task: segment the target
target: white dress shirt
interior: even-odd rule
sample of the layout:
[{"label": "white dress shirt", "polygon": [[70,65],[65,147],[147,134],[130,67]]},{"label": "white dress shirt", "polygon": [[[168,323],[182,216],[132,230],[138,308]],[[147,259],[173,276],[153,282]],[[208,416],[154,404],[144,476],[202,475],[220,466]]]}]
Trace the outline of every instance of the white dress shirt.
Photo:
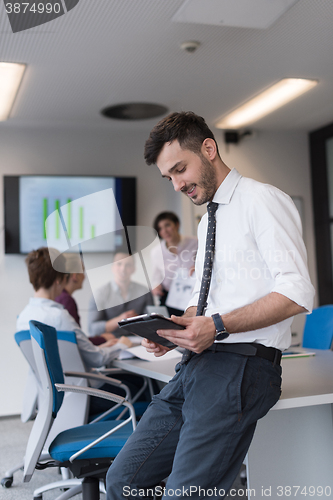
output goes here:
[{"label": "white dress shirt", "polygon": [[87,370],[96,367],[101,367],[110,363],[119,353],[121,349],[127,349],[126,345],[119,343],[110,347],[99,347],[92,344],[84,333],[78,326],[74,319],[62,305],[52,300],[36,297],[30,299],[29,303],[18,316],[16,325],[17,331],[25,330],[29,330],[29,320],[35,320],[41,322],[53,327],[59,331],[75,331],[78,346],[82,359]]},{"label": "white dress shirt", "polygon": [[[275,187],[242,177],[234,168],[227,176],[216,192],[213,201],[219,204],[216,214],[216,239],[213,269],[207,308],[204,315],[209,316],[215,313],[224,314],[252,303],[272,292],[280,293],[311,312],[313,304],[314,290],[308,274],[306,250],[302,237],[302,231],[300,217],[296,208],[290,197]],[[283,350],[289,347],[291,340],[290,328],[293,318],[289,318],[272,326],[242,333],[232,334],[223,342],[229,343],[242,342],[256,342]],[[201,219],[198,229],[199,245],[196,262],[196,272],[197,280],[189,306],[197,306],[203,268],[208,217],[206,213]]]}]

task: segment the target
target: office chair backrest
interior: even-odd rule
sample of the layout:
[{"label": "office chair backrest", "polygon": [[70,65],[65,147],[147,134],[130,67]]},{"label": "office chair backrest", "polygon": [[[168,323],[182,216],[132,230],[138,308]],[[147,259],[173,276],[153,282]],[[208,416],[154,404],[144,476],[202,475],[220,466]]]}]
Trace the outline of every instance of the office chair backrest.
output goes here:
[{"label": "office chair backrest", "polygon": [[[49,445],[60,432],[69,428],[82,425],[87,422],[89,411],[89,396],[83,394],[73,393],[66,393],[64,403],[48,435],[45,447],[47,449]],[[36,391],[38,395],[37,401],[41,396],[41,386],[32,348],[30,331],[23,331],[15,333],[15,339],[18,344],[30,367],[30,372],[28,378],[28,386],[24,396],[23,408],[21,418],[22,421],[26,421],[32,418],[36,402]],[[78,349],[75,332],[57,331],[58,347],[61,361],[64,371],[68,371],[85,372],[86,370]],[[86,379],[74,377],[65,377],[65,383],[85,387],[89,384]],[[35,387],[35,394],[33,391]]]},{"label": "office chair backrest", "polygon": [[[41,332],[41,324],[36,321],[30,321],[31,344],[37,370],[41,374],[40,381],[42,394],[40,398],[40,406],[31,432],[29,438],[24,461],[24,482],[30,481],[37,462],[44,446],[52,424],[62,404],[64,397],[63,393],[59,393],[52,384],[55,383],[64,383],[63,371],[60,360],[56,330],[52,327],[43,324],[44,333]],[[38,367],[39,363],[44,369]],[[50,351],[48,355],[46,351]]]},{"label": "office chair backrest", "polygon": [[312,313],[306,316],[306,320],[303,335],[303,347],[315,349],[330,349],[332,345],[333,335],[333,305],[326,305],[314,309]]},{"label": "office chair backrest", "polygon": [[[86,495],[91,491],[90,487],[92,478],[95,488],[98,492],[99,478],[103,476],[109,466],[110,460],[116,456],[136,426],[136,418],[134,408],[125,398],[112,394],[108,394],[108,399],[129,409],[131,415],[125,420],[88,424],[61,432],[50,446],[50,454],[54,460],[66,466],[78,457],[83,457],[76,462],[73,473],[76,477],[90,476],[85,490],[83,485],[83,498],[93,498]],[[54,328],[36,321],[30,321],[30,327],[32,348],[42,387],[42,403],[30,435],[24,465],[24,482],[29,481],[37,465],[38,459],[43,448],[47,433],[63,402],[62,391],[58,392],[54,386],[63,384],[64,380],[57,342],[56,332]],[[85,390],[75,387],[74,390]],[[68,385],[61,388],[68,389]]]},{"label": "office chair backrest", "polygon": [[29,365],[29,370],[26,382],[26,386],[23,395],[23,401],[21,415],[21,421],[26,422],[35,418],[37,413],[39,396],[41,391],[40,383],[38,373],[36,369],[35,362],[32,350],[30,331],[28,330],[24,330],[15,333],[14,337],[16,342],[20,348]]}]

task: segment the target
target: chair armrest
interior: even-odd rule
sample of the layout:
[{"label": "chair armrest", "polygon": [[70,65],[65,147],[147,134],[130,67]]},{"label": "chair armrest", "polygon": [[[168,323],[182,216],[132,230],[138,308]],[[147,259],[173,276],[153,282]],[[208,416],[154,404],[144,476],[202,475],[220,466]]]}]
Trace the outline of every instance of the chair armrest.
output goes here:
[{"label": "chair armrest", "polygon": [[124,397],[98,389],[89,387],[83,387],[74,385],[64,384],[60,384],[56,383],[55,386],[58,392],[67,392],[80,393],[92,396],[101,397],[99,398],[106,399],[112,401],[116,403],[123,404],[126,400]]},{"label": "chair armrest", "polygon": [[69,461],[72,462],[79,456],[97,444],[104,439],[111,435],[124,426],[128,423],[132,421],[133,431],[136,427],[136,418],[134,409],[131,403],[129,403],[126,399],[114,394],[109,393],[101,390],[88,387],[82,387],[64,384],[57,384],[56,382],[55,386],[57,391],[82,393],[103,398],[125,406],[129,409],[130,413],[130,417],[123,421],[119,421],[119,425],[109,431],[102,436],[95,440],[91,443],[80,450],[69,458]]},{"label": "chair armrest", "polygon": [[94,380],[97,381],[114,386],[121,388],[125,392],[126,396],[126,397],[129,401],[131,398],[131,394],[129,388],[124,384],[120,381],[116,379],[100,374],[87,372],[78,372],[67,371],[63,374],[69,377],[74,377]]}]

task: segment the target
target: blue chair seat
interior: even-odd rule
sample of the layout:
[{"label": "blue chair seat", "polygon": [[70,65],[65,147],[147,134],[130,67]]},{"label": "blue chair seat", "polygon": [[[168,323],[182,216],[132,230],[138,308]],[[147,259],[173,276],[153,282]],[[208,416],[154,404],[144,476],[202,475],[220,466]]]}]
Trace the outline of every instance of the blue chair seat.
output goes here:
[{"label": "blue chair seat", "polygon": [[[77,427],[64,431],[54,439],[49,448],[49,453],[53,459],[62,462],[68,461],[71,456],[79,450],[83,448],[96,439],[96,437],[102,435],[119,425],[120,421],[106,421]],[[103,458],[116,457],[133,431],[132,423],[128,424],[81,455],[79,459]]]}]

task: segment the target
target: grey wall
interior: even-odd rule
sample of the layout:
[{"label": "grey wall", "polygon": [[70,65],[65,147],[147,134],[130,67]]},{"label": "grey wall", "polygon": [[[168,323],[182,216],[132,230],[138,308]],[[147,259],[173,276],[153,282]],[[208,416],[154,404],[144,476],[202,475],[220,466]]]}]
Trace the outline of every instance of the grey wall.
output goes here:
[{"label": "grey wall", "polygon": [[[138,224],[150,226],[155,215],[161,210],[170,209],[182,217],[183,234],[193,234],[196,225],[193,221],[195,213],[193,205],[183,196],[173,192],[172,185],[162,179],[156,168],[146,166],[142,156],[146,133],[132,133],[129,143],[123,134],[112,134],[105,130],[69,130],[45,129],[39,130],[32,128],[12,129],[9,124],[0,125],[0,176],[14,174],[72,174],[135,175],[138,179]],[[230,146],[228,152],[223,144],[221,132],[217,131],[216,135],[224,161],[231,167],[235,167],[244,175],[275,185],[293,196],[301,196],[303,200],[305,225],[304,230],[305,240],[308,251],[310,273],[315,286],[316,280],[312,207],[307,137],[306,133],[266,132],[245,140],[237,146]],[[16,317],[26,304],[33,291],[28,279],[23,256],[4,256],[3,251],[3,232],[1,229],[0,266],[0,343],[0,416],[20,413],[24,382],[27,370],[26,365],[13,339]],[[85,325],[85,312],[89,295],[89,287],[86,280],[84,289],[76,293],[75,297],[79,304]],[[293,325],[301,340],[304,318],[298,318]],[[3,230],[3,196],[1,187],[0,196],[0,222]]]}]

